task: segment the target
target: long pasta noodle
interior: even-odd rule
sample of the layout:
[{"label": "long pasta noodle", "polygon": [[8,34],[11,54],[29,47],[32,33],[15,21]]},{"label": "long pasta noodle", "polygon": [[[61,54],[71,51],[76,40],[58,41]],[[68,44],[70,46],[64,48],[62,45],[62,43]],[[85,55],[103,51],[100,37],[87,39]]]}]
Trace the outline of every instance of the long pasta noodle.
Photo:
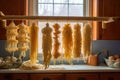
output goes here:
[{"label": "long pasta noodle", "polygon": [[67,60],[71,65],[72,63],[72,59],[71,61],[72,57],[72,29],[70,25],[71,24],[65,24],[62,31],[62,44],[64,56],[65,60]]},{"label": "long pasta noodle", "polygon": [[82,46],[83,44],[83,56],[86,60],[87,58],[91,53],[91,40],[92,32],[91,25],[87,23],[88,24],[85,24],[83,32],[83,39],[82,44],[83,42]]},{"label": "long pasta noodle", "polygon": [[38,34],[39,28],[34,22],[30,28],[30,60],[32,64],[36,64],[37,59],[38,47]]},{"label": "long pasta noodle", "polygon": [[74,26],[73,33],[73,57],[76,58],[80,58],[81,50],[81,38],[82,40],[81,35],[81,26],[79,24],[75,24]]},{"label": "long pasta noodle", "polygon": [[52,56],[51,52],[52,48],[52,28],[50,28],[48,22],[46,25],[42,30],[42,48],[44,60],[44,65],[45,69],[49,67],[50,61]]},{"label": "long pasta noodle", "polygon": [[53,45],[53,50],[52,54],[53,54],[54,61],[60,57],[61,55],[61,53],[59,51],[60,44],[59,39],[59,34],[61,33],[59,29],[60,27],[60,25],[56,23],[53,25],[54,30],[53,35],[54,33],[53,42],[54,42]]}]

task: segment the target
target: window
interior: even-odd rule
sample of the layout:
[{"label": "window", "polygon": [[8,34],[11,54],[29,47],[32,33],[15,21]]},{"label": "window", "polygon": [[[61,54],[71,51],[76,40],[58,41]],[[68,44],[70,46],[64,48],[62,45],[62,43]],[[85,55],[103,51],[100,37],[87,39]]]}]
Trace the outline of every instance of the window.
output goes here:
[{"label": "window", "polygon": [[38,0],[38,15],[43,16],[83,16],[84,12],[83,9],[84,11],[83,6],[84,8],[84,4],[83,0]]},{"label": "window", "polygon": [[89,0],[29,0],[29,15],[33,15],[44,16],[89,16]]},{"label": "window", "polygon": [[36,13],[40,16],[86,16],[86,10],[87,6],[86,2],[89,2],[86,0],[38,0],[37,5],[38,5],[37,8],[38,12],[37,10],[38,13]]},{"label": "window", "polygon": [[[30,10],[29,8],[30,12],[29,10],[30,15],[46,16],[89,16],[89,0],[30,0]],[[45,27],[46,22],[50,22],[49,23],[51,27],[55,22],[51,22],[46,20],[45,22],[39,22],[38,20],[38,25],[40,26],[39,39],[39,48],[38,52],[41,53],[42,51],[41,47],[42,45],[42,35],[41,30],[44,26]],[[62,26],[63,26],[65,22],[57,22]],[[72,27],[74,23],[73,22],[69,23],[71,24]]]}]

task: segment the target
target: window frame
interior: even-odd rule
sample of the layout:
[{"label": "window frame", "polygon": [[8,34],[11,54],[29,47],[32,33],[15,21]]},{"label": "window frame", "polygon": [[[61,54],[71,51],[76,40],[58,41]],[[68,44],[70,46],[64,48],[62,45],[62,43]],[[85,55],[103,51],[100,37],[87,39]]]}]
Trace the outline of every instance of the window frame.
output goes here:
[{"label": "window frame", "polygon": [[[29,16],[35,16],[39,14],[37,14],[38,12],[38,7],[34,7],[37,6],[38,6],[38,0],[29,0],[28,4],[29,8],[28,6]],[[87,8],[85,9],[84,10],[84,14],[85,12],[84,17],[86,16],[90,16],[91,12],[90,14],[90,6],[89,8],[90,4],[90,1],[88,0],[84,0],[84,8]],[[37,24],[38,24],[38,21],[33,21],[29,21],[29,25],[33,23],[34,22]],[[38,54],[42,54],[40,53],[38,52]],[[40,56],[41,58],[41,55],[37,55]],[[34,4],[33,5],[33,3],[34,3]],[[47,21],[47,20],[46,19],[46,21]]]},{"label": "window frame", "polygon": [[[38,6],[38,0],[29,0],[28,3],[28,15],[30,16],[34,16],[38,15],[38,7],[35,6]],[[90,6],[91,4],[91,0],[83,0],[84,2],[84,12],[83,10],[84,14],[82,15],[87,16],[91,16],[91,10],[90,12],[91,8]],[[33,5],[33,3],[34,3],[34,4]]]}]

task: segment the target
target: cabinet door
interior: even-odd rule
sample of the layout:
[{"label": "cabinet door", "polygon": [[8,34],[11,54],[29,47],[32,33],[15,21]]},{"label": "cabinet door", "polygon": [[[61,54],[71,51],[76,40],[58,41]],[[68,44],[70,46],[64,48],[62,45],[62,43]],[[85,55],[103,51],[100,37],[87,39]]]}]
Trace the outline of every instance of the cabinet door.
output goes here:
[{"label": "cabinet door", "polygon": [[64,75],[62,74],[31,74],[30,77],[31,80],[64,80]]},{"label": "cabinet door", "polygon": [[82,74],[66,74],[66,80],[98,80],[98,74],[91,74],[93,73],[89,74],[84,74],[80,73]]},{"label": "cabinet door", "polygon": [[12,80],[11,77],[11,75],[9,74],[0,74],[0,80]]},{"label": "cabinet door", "polygon": [[12,74],[12,80],[28,80],[28,78],[27,74]]},{"label": "cabinet door", "polygon": [[4,79],[5,77],[5,76],[0,74],[0,80],[6,80]]},{"label": "cabinet door", "polygon": [[100,76],[100,80],[120,80],[120,73],[101,73]]}]

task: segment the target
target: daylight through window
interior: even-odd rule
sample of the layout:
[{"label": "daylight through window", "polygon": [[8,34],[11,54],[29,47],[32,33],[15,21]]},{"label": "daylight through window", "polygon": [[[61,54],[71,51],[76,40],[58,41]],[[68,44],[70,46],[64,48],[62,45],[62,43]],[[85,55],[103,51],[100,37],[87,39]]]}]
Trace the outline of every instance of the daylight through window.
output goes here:
[{"label": "daylight through window", "polygon": [[[29,9],[33,11],[32,13],[35,13],[32,15],[43,16],[88,16],[89,9],[88,5],[89,7],[89,0],[35,0],[35,2],[34,1],[34,0],[33,1],[35,4],[32,6],[32,9]],[[64,26],[64,24],[69,22],[69,21],[64,22],[60,22],[54,21],[56,22],[51,22],[47,20],[44,22],[42,22],[38,21],[38,24],[40,28],[39,33],[39,46],[38,53],[41,53],[42,51],[42,35],[41,30],[44,26],[45,28],[46,23],[48,22],[50,26],[51,27],[52,27],[54,23],[59,23],[61,27],[60,29],[62,29],[62,26]],[[70,21],[71,27],[75,24],[75,22],[71,22]],[[78,23],[82,25],[84,24],[82,23]],[[61,40],[61,34],[60,36],[60,42]]]}]

